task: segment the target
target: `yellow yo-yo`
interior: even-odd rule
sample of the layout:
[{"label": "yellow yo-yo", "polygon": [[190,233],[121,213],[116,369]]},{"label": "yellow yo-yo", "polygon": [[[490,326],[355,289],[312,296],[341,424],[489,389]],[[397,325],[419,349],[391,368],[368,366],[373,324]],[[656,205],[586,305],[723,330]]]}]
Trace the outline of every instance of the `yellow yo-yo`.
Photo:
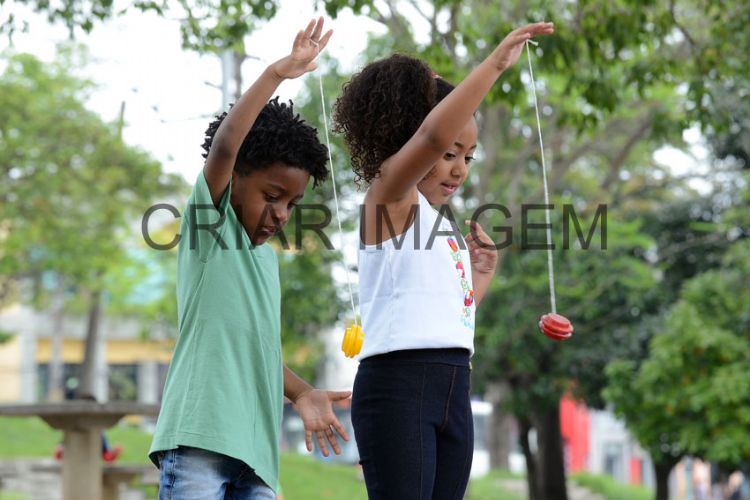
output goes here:
[{"label": "yellow yo-yo", "polygon": [[360,353],[363,343],[364,337],[364,333],[360,325],[355,324],[346,328],[342,344],[342,350],[346,357],[352,358]]}]

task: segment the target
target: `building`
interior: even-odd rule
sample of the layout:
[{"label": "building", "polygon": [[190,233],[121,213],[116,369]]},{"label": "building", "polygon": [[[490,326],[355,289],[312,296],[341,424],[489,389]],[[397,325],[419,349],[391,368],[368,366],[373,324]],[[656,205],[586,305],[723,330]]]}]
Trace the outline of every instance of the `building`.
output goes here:
[{"label": "building", "polygon": [[[69,395],[76,387],[84,354],[84,340],[87,318],[66,315],[61,322],[60,331],[56,331],[52,316],[21,305],[14,305],[0,312],[0,331],[5,332],[7,340],[0,345],[0,372],[2,379],[0,386],[0,401],[32,402],[46,400],[49,393],[49,367],[56,347],[63,366],[63,387]],[[144,325],[135,320],[105,316],[101,319],[100,330],[101,334],[98,346],[97,380],[94,390],[97,400],[122,399],[153,403],[159,402],[174,342],[175,332],[144,330]]]}]

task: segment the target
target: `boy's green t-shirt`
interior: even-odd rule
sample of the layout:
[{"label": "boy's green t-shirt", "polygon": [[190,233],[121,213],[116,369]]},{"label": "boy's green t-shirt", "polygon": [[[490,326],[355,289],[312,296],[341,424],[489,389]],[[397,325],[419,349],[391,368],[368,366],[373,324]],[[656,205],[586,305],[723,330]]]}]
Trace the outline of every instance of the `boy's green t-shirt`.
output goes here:
[{"label": "boy's green t-shirt", "polygon": [[[181,223],[181,238],[178,251],[177,290],[179,334],[164,388],[162,404],[149,456],[157,464],[157,452],[184,446],[197,447],[233,457],[248,464],[268,486],[274,489],[278,481],[279,461],[279,439],[283,402],[283,374],[280,335],[280,289],[276,254],[267,243],[254,248],[229,202],[230,187],[224,194],[218,212],[214,206],[202,171],[197,180]],[[206,229],[213,226],[216,234]]]}]

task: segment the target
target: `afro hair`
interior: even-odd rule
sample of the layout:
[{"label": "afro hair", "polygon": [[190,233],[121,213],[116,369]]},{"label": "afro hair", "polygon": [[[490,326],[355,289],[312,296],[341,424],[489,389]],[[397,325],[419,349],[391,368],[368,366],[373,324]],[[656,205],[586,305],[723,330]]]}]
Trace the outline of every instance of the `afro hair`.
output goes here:
[{"label": "afro hair", "polygon": [[[264,106],[240,147],[234,167],[235,171],[241,175],[247,175],[252,171],[266,168],[272,164],[278,162],[307,171],[314,179],[313,187],[316,187],[327,178],[328,172],[326,165],[328,158],[327,148],[319,142],[316,129],[306,123],[299,115],[294,113],[292,100],[287,103],[279,103],[279,98],[275,97]],[[207,158],[215,134],[227,114],[225,111],[209,124],[202,147],[205,151],[202,157]]]},{"label": "afro hair", "polygon": [[343,86],[342,93],[335,103],[333,113],[334,131],[341,133],[351,156],[352,166],[357,181],[369,183],[378,176],[383,162],[398,151],[413,136],[433,107],[452,90],[453,86],[433,73],[426,63],[412,57],[400,54],[395,54],[387,58],[369,64],[356,74]]}]

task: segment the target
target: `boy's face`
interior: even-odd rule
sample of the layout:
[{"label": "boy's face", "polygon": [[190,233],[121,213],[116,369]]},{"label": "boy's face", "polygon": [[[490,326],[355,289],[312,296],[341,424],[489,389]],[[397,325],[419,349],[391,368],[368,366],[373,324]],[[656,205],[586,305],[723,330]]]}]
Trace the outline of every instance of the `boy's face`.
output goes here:
[{"label": "boy's face", "polygon": [[232,189],[230,201],[253,245],[261,245],[287,224],[292,210],[303,197],[310,175],[307,171],[278,162],[262,169],[253,170],[247,175],[232,174]]},{"label": "boy's face", "polygon": [[432,169],[418,184],[418,188],[432,206],[445,204],[448,200],[463,183],[467,179],[469,163],[473,160],[473,156],[476,146],[478,131],[476,120],[471,118],[454,142],[453,146],[448,150]]}]

